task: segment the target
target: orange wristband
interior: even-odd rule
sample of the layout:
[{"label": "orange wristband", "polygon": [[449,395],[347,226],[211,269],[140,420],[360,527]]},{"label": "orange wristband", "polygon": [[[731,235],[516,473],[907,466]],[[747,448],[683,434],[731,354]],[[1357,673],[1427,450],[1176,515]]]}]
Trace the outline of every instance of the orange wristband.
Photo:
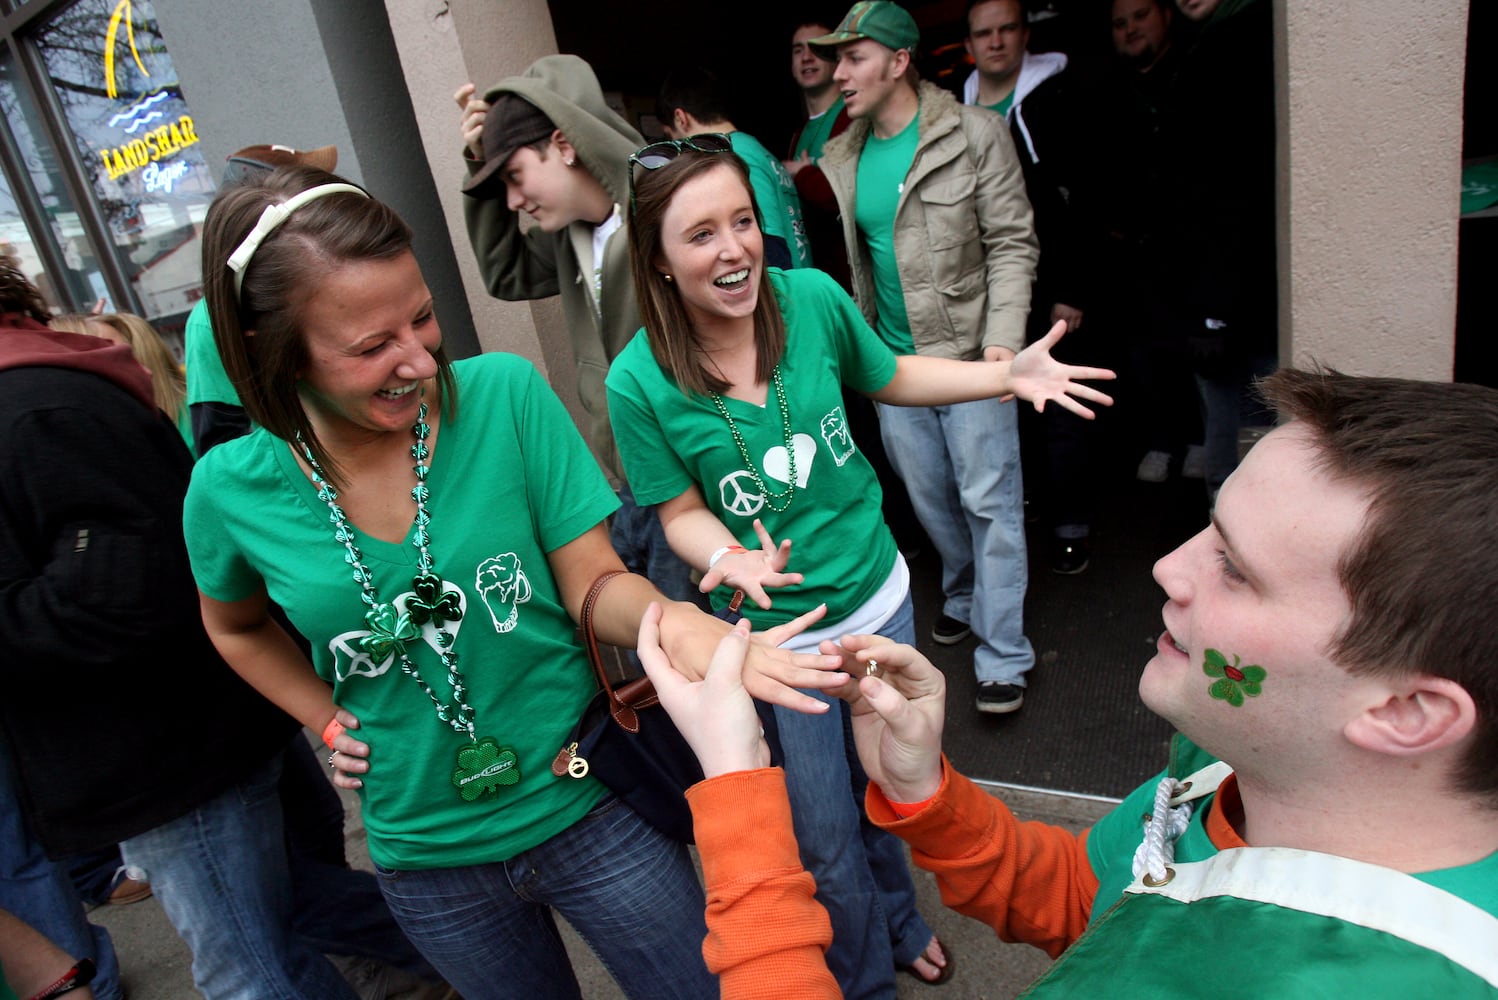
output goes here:
[{"label": "orange wristband", "polygon": [[322,742],[331,749],[334,749],[334,741],[338,735],[345,732],[346,727],[335,717],[327,724],[322,733]]},{"label": "orange wristband", "polygon": [[904,803],[886,799],[893,812],[901,819],[909,818],[917,814],[927,807],[937,796],[934,794],[926,799],[915,803]]}]

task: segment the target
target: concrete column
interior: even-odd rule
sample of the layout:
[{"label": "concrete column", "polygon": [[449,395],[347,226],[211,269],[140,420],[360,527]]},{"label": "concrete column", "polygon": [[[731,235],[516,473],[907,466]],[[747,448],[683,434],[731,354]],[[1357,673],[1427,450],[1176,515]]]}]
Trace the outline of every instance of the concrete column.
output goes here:
[{"label": "concrete column", "polygon": [[480,91],[505,76],[521,73],[535,58],[558,51],[546,0],[508,0],[502,5],[476,0],[384,0],[420,132],[421,140],[454,242],[460,271],[482,349],[503,350],[527,356],[546,375],[565,403],[576,413],[575,362],[562,323],[559,301],[554,298],[533,302],[502,302],[488,295],[466,236],[461,185],[468,173],[461,157],[460,116],[452,95],[464,82],[476,83]]},{"label": "concrete column", "polygon": [[1448,380],[1452,377],[1467,0],[1434,0],[1414,5],[1405,0],[1275,0],[1278,141],[1278,218],[1282,362],[1302,364],[1314,360],[1350,373]]}]

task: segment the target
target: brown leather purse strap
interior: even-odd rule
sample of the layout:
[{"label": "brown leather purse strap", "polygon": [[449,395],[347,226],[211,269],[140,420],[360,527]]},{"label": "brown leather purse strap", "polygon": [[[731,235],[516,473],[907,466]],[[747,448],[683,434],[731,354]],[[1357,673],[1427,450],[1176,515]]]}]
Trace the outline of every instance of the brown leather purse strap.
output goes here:
[{"label": "brown leather purse strap", "polygon": [[655,703],[654,689],[647,677],[632,681],[616,689],[604,668],[594,625],[594,606],[605,586],[616,577],[626,573],[622,570],[604,572],[594,582],[584,600],[580,616],[580,624],[588,657],[601,686],[608,694],[611,715],[620,726],[631,733],[639,732],[639,721],[635,706],[644,707]]}]

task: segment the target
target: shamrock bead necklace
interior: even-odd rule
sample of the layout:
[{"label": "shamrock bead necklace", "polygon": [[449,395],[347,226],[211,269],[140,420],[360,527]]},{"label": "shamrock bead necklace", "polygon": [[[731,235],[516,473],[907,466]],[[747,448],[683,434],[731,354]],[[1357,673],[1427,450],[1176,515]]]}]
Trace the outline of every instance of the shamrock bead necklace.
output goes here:
[{"label": "shamrock bead necklace", "polygon": [[771,381],[777,400],[782,422],[784,445],[787,455],[789,484],[784,492],[774,493],[767,486],[751,458],[742,435],[719,393],[713,392],[710,397],[728,425],[743,462],[753,481],[768,506],[777,513],[787,511],[794,498],[797,478],[795,453],[785,392],[778,363],[772,371]]},{"label": "shamrock bead necklace", "polygon": [[[473,708],[465,700],[466,688],[456,652],[451,649],[454,638],[445,626],[447,622],[460,620],[463,614],[457,594],[444,593],[443,582],[433,570],[428,527],[431,521],[426,505],[430,495],[426,480],[429,472],[427,439],[431,431],[426,421],[429,406],[423,401],[412,429],[416,441],[410,449],[417,483],[410,492],[415,505],[414,537],[419,550],[418,567],[412,582],[413,597],[407,599],[406,612],[399,612],[392,603],[381,603],[372,577],[342,508],[336,503],[338,495],[299,432],[296,439],[317,488],[317,496],[328,505],[335,538],[345,549],[344,561],[353,568],[353,580],[361,586],[361,600],[369,607],[364,620],[371,633],[358,641],[361,647],[379,664],[393,652],[399,660],[402,672],[411,677],[434,705],[438,719],[476,744]],[[452,691],[453,704],[444,703],[421,676],[407,654],[407,644],[420,640],[421,626],[431,621],[437,629],[437,641]]]}]

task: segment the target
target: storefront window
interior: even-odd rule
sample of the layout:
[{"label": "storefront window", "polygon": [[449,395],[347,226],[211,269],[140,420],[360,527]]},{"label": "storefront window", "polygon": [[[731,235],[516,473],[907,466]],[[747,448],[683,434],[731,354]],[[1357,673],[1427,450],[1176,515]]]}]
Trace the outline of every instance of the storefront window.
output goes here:
[{"label": "storefront window", "polygon": [[61,275],[48,274],[15,201],[15,193],[5,179],[0,176],[0,251],[18,259],[22,268],[55,308],[81,307],[105,298],[105,308],[113,309],[98,261],[84,232],[77,209],[64,186],[55,150],[37,139],[45,134],[37,125],[39,119],[36,107],[15,84],[13,61],[7,56],[0,58],[0,108],[65,262],[65,269]]},{"label": "storefront window", "polygon": [[134,285],[146,317],[159,325],[174,326],[201,295],[200,230],[215,188],[199,145],[199,137],[148,0],[81,0],[54,17],[35,38],[45,66],[126,273]]}]

